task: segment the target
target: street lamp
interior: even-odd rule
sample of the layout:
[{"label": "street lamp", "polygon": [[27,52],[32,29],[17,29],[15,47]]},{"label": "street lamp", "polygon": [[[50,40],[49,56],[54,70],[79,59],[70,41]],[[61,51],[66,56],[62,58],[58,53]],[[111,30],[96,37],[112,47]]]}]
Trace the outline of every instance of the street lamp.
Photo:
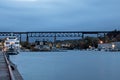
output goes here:
[{"label": "street lamp", "polygon": [[112,49],[116,48],[115,47],[115,44],[112,44]]},{"label": "street lamp", "polygon": [[100,41],[100,44],[103,44],[103,41]]}]

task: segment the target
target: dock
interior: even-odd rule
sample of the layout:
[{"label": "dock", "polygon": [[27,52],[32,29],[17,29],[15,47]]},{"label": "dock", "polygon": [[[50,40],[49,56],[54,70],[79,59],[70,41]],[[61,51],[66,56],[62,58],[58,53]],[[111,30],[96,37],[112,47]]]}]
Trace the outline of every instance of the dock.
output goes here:
[{"label": "dock", "polygon": [[17,69],[17,68],[8,58],[5,53],[0,52],[0,80],[23,80],[23,79],[21,75]]}]

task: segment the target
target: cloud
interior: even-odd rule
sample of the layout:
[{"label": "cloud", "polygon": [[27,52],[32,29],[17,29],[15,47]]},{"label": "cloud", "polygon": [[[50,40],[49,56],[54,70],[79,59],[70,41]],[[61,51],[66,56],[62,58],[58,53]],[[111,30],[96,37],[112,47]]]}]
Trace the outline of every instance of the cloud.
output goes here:
[{"label": "cloud", "polygon": [[[11,0],[0,0],[0,19],[1,25],[0,23],[1,29],[9,28],[7,27],[13,27],[13,29],[18,31],[27,30],[25,31],[36,30],[59,30],[104,30],[104,28],[111,30],[115,28],[119,29],[120,23],[119,24],[120,18],[120,7],[119,5],[120,1],[116,0],[107,0],[103,1],[99,0],[95,1],[97,0],[58,0],[60,1],[52,0],[38,0],[35,2],[30,3],[28,2],[18,2]],[[5,27],[2,27],[3,26]],[[108,28],[109,27],[111,28]]]}]

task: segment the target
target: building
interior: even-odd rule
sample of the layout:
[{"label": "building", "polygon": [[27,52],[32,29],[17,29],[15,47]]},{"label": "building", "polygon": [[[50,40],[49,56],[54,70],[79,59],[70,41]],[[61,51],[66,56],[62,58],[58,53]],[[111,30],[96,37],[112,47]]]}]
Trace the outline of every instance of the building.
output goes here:
[{"label": "building", "polygon": [[101,50],[112,51],[110,50],[115,51],[120,51],[120,42],[113,42],[109,43],[102,43],[98,44],[98,50]]},{"label": "building", "polygon": [[120,42],[112,42],[111,45],[112,43],[112,48],[114,48],[116,50],[120,51]]}]

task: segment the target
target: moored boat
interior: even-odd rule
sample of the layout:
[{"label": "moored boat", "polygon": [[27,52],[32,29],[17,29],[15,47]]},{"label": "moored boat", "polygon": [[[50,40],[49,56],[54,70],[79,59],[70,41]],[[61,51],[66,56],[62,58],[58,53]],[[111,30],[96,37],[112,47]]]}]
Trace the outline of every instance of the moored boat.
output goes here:
[{"label": "moored boat", "polygon": [[18,54],[19,52],[20,47],[20,43],[19,39],[15,36],[10,36],[6,38],[4,42],[4,47],[3,51],[6,53],[11,54]]}]

